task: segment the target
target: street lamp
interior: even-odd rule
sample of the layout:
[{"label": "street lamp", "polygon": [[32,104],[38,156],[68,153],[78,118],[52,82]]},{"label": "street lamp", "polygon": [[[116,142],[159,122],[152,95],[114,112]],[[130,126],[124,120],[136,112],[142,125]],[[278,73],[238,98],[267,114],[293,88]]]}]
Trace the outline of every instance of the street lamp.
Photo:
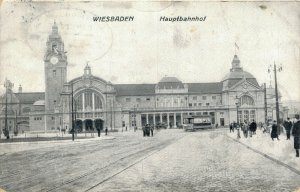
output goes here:
[{"label": "street lamp", "polygon": [[[282,65],[281,65],[278,67],[277,68],[275,63],[274,61],[273,69],[274,73],[275,85],[275,89],[276,105],[276,113],[277,129],[278,136],[280,133],[280,125],[279,118],[280,120],[279,115],[279,109],[278,94],[277,79],[277,71],[280,72],[282,71]],[[268,73],[271,73],[272,67],[272,65],[270,65],[268,71]]]},{"label": "street lamp", "polygon": [[72,141],[74,141],[74,131],[75,133],[74,124],[74,117],[73,104],[74,106],[73,102],[74,98],[73,87],[73,82],[71,85],[71,103],[72,117],[72,130],[71,128],[72,136]]},{"label": "street lamp", "polygon": [[237,130],[237,137],[239,140],[240,136],[240,131],[239,126],[240,128],[239,121],[238,112],[238,108],[240,104],[238,96],[236,95],[235,101],[237,114],[237,128],[236,126]]},{"label": "street lamp", "polygon": [[10,81],[6,79],[4,85],[4,86],[6,89],[6,94],[5,99],[6,97],[5,103],[6,107],[5,108],[5,125],[4,134],[8,140],[9,138],[10,140],[9,131],[7,126],[8,122],[7,124],[7,119],[8,107],[7,109],[8,101],[7,99],[8,95],[8,90],[13,88],[13,86],[14,84],[10,82]]},{"label": "street lamp", "polygon": [[239,99],[237,95],[236,96],[235,100],[236,108],[236,115],[237,113],[236,120],[237,124],[239,124],[238,110],[239,104]]},{"label": "street lamp", "polygon": [[136,105],[134,105],[134,131],[136,131]]}]

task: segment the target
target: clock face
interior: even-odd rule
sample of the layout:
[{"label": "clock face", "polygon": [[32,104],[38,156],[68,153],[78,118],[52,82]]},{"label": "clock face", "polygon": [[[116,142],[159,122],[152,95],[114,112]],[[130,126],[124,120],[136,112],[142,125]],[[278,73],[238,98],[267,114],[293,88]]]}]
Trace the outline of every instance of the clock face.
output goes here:
[{"label": "clock face", "polygon": [[52,56],[50,60],[51,63],[53,64],[57,64],[58,62],[58,58],[54,56]]}]

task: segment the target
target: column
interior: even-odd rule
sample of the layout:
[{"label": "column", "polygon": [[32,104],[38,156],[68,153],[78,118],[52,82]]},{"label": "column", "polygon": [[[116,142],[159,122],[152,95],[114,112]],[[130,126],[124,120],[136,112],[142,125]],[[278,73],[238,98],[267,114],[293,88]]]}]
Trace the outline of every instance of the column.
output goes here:
[{"label": "column", "polygon": [[146,115],[146,124],[150,123],[149,122],[148,112]]},{"label": "column", "polygon": [[95,111],[95,105],[94,92],[92,92],[92,110]]},{"label": "column", "polygon": [[183,122],[183,113],[182,112],[180,113],[181,117],[180,115],[181,124],[182,126]]},{"label": "column", "polygon": [[169,120],[169,113],[167,113],[167,128],[170,128],[169,123],[170,123]]},{"label": "column", "polygon": [[156,117],[155,119],[156,116],[154,112],[153,117],[153,123],[155,128],[156,122]]},{"label": "column", "polygon": [[160,123],[162,123],[162,113],[160,113]]},{"label": "column", "polygon": [[82,93],[82,110],[84,113],[85,109],[85,95],[86,94]]},{"label": "column", "polygon": [[176,114],[175,112],[173,117],[174,121],[174,128],[177,128],[176,121]]},{"label": "column", "polygon": [[95,105],[94,96],[94,92],[92,92],[92,117],[95,118]]},{"label": "column", "polygon": [[85,123],[87,122],[83,121],[82,122],[82,130],[85,131],[86,131],[86,124]]},{"label": "column", "polygon": [[96,130],[95,121],[96,120],[92,120],[92,126],[94,130]]}]

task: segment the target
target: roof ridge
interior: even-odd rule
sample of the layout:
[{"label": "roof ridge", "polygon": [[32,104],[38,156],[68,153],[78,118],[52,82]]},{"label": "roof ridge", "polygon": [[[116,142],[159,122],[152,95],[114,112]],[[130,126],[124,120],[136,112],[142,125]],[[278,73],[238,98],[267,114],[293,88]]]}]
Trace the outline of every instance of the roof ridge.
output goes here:
[{"label": "roof ridge", "polygon": [[20,92],[22,93],[17,92],[14,94],[26,94],[39,93],[46,93],[44,92]]}]

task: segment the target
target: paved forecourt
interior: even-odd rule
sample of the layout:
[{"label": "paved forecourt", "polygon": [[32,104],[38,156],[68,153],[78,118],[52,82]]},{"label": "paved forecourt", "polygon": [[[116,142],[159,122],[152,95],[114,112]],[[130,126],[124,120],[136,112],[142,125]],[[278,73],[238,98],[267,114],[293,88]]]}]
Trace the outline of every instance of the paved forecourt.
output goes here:
[{"label": "paved forecourt", "polygon": [[152,155],[117,175],[96,186],[87,191],[294,191],[300,188],[300,176],[285,167],[281,166],[270,160],[225,136],[225,130],[221,131],[201,132],[194,132],[160,151]]}]

